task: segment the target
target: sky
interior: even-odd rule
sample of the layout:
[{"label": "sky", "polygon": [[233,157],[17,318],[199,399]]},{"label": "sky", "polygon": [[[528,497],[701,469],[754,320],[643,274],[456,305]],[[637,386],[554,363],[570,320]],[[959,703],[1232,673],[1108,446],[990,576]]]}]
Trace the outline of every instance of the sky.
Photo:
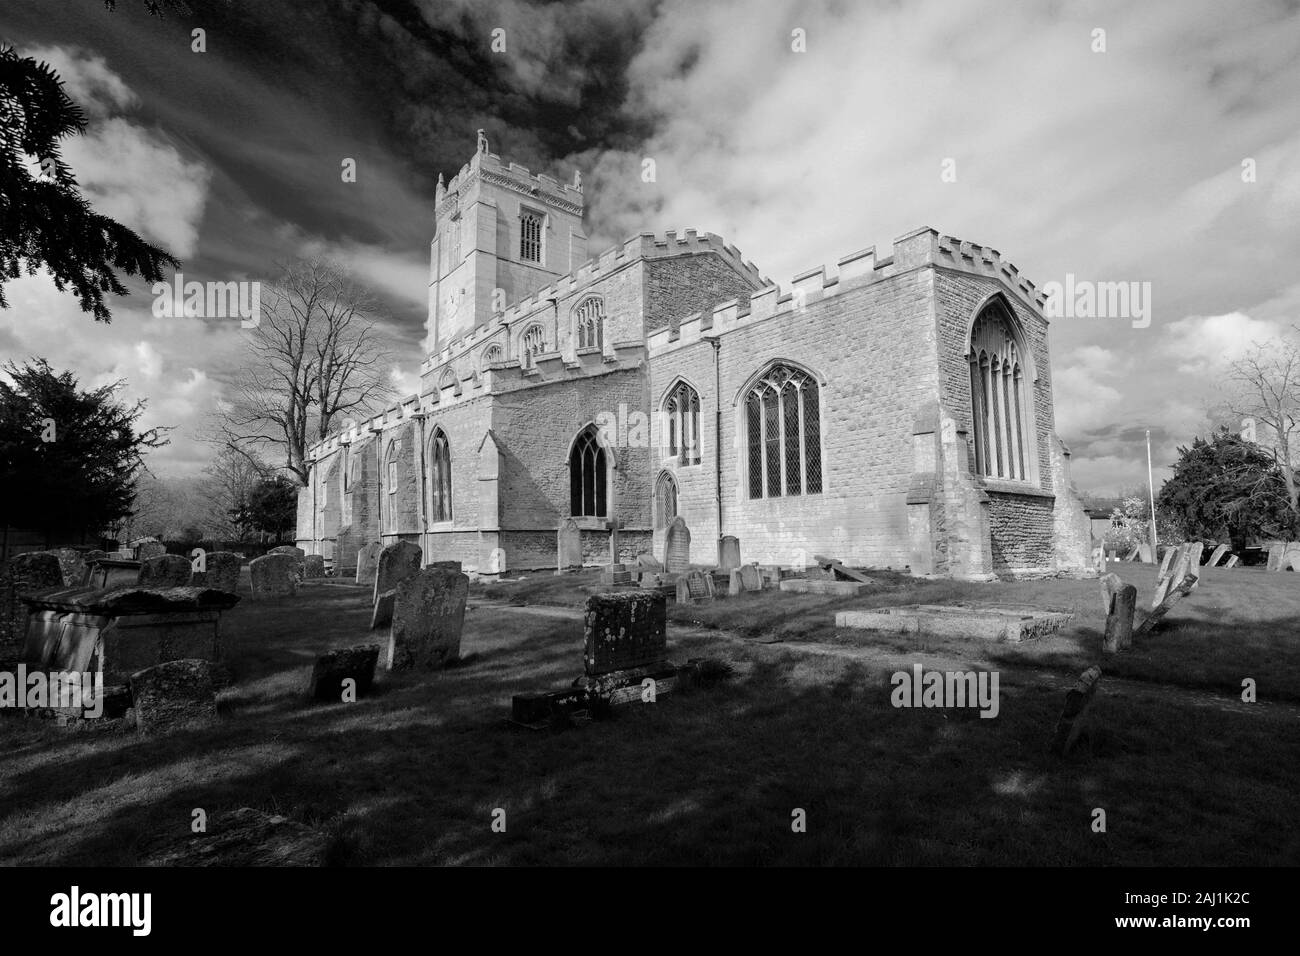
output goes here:
[{"label": "sky", "polygon": [[[881,248],[920,225],[997,249],[1035,282],[1124,282],[1149,290],[1150,317],[1053,317],[1050,334],[1057,431],[1071,449],[1076,486],[1103,495],[1146,483],[1146,431],[1150,429],[1157,483],[1223,400],[1230,362],[1300,322],[1300,7],[1297,2],[1079,2],[619,0],[537,3],[520,0],[190,0],[191,16],[149,17],[143,0],[119,0],[113,13],[98,0],[2,0],[0,40],[53,65],[88,118],[86,134],[66,141],[63,154],[92,204],[176,255],[187,281],[273,280],[275,263],[319,252],[342,258],[376,296],[383,332],[393,348],[390,381],[404,395],[416,390],[423,349],[428,254],[437,174],[450,178],[473,153],[477,128],[486,129],[493,153],[566,182],[582,170],[591,254],[636,232],[691,228],[721,234],[776,283],[870,245]],[[148,285],[132,280],[132,295],[111,300],[112,324],[97,323],[44,275],[5,281],[10,308],[0,311],[0,358],[44,357],[92,386],[124,378],[126,398],[148,400],[144,425],[174,425],[171,444],[151,454],[150,469],[163,476],[197,475],[212,454],[201,438],[244,359],[239,319],[154,318]],[[343,159],[356,160],[356,182],[343,182]],[[642,179],[643,159],[655,159],[655,182]],[[193,29],[203,29],[206,52],[192,50]]]}]

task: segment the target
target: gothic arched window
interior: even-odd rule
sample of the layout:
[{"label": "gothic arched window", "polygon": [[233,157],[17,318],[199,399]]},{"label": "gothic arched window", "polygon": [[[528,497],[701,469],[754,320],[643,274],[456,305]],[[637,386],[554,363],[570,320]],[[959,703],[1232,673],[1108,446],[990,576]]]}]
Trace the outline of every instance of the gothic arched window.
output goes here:
[{"label": "gothic arched window", "polygon": [[503,360],[503,352],[502,347],[498,344],[493,344],[485,350],[482,357],[480,366],[481,370],[486,371],[490,366]]},{"label": "gothic arched window", "polygon": [[590,296],[579,304],[574,312],[578,348],[601,348],[603,343],[604,310],[602,299],[597,296]]},{"label": "gothic arched window", "polygon": [[817,494],[822,492],[822,454],[820,440],[820,407],[818,382],[806,371],[779,363],[763,375],[750,389],[745,398],[745,417],[747,437],[748,497],[755,498]]},{"label": "gothic arched window", "polygon": [[442,373],[439,379],[439,390],[451,387],[457,386],[457,377],[455,371],[452,367],[448,367]]},{"label": "gothic arched window", "polygon": [[520,219],[521,228],[520,257],[522,261],[541,263],[543,223],[542,216],[532,212],[524,212]]},{"label": "gothic arched window", "polygon": [[662,421],[666,452],[670,456],[679,456],[680,465],[691,465],[700,463],[701,448],[699,423],[700,403],[698,393],[685,382],[679,382],[664,400]]},{"label": "gothic arched window", "polygon": [[389,446],[386,462],[386,473],[387,493],[389,497],[387,510],[388,526],[390,531],[396,531],[398,526],[398,511],[396,494],[398,482],[399,442],[393,442]]},{"label": "gothic arched window", "polygon": [[430,469],[431,501],[430,517],[433,522],[452,521],[451,470],[451,465],[448,438],[441,428],[436,428],[431,443]]},{"label": "gothic arched window", "polygon": [[546,347],[544,333],[540,324],[533,324],[521,334],[520,347],[520,353],[525,367],[530,367],[536,355],[544,352]]},{"label": "gothic arched window", "polygon": [[671,524],[677,514],[678,490],[676,481],[670,473],[664,472],[658,478],[655,489],[655,527],[664,528]]},{"label": "gothic arched window", "polygon": [[578,437],[574,443],[569,460],[571,491],[571,516],[605,517],[607,513],[607,458],[605,450],[599,443],[597,429],[589,425]]},{"label": "gothic arched window", "polygon": [[1025,364],[1015,337],[1013,321],[1002,301],[994,301],[982,310],[973,323],[969,361],[976,471],[981,475],[1010,480],[1027,480],[1032,447],[1028,437],[1029,418],[1026,407]]}]

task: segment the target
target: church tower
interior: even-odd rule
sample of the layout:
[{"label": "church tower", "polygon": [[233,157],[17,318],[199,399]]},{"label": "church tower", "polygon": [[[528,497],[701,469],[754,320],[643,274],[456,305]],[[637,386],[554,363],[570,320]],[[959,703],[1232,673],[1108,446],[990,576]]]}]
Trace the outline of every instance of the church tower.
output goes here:
[{"label": "church tower", "polygon": [[487,323],[491,316],[573,270],[588,259],[587,241],[582,222],[584,209],[580,174],[575,174],[574,184],[562,184],[547,175],[533,175],[527,168],[508,162],[489,152],[486,136],[480,129],[476,154],[447,185],[439,178],[435,202],[436,231],[431,246],[426,350],[432,355],[464,333]]}]

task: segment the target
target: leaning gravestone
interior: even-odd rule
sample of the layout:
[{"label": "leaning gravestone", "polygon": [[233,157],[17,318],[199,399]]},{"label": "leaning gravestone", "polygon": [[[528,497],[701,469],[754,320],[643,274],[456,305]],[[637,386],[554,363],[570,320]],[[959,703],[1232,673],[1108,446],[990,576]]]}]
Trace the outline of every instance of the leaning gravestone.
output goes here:
[{"label": "leaning gravestone", "polygon": [[730,572],[729,589],[729,595],[734,596],[750,591],[761,591],[763,587],[763,580],[757,564],[748,564],[735,569]]},{"label": "leaning gravestone", "polygon": [[137,546],[134,553],[135,559],[143,562],[149,559],[161,556],[166,554],[166,547],[162,542],[156,541],[144,541]]},{"label": "leaning gravestone", "polygon": [[445,568],[426,568],[397,585],[387,657],[387,669],[439,668],[458,660],[468,591],[468,578],[464,573]]},{"label": "leaning gravestone", "polygon": [[1239,556],[1233,553],[1224,564],[1223,567],[1226,569],[1230,569],[1236,566],[1239,560]]},{"label": "leaning gravestone", "polygon": [[1225,544],[1220,544],[1215,549],[1206,563],[1206,567],[1216,567],[1223,558],[1229,551],[1229,546]]},{"label": "leaning gravestone", "polygon": [[1136,586],[1121,584],[1111,596],[1111,602],[1108,608],[1103,644],[1103,652],[1114,653],[1127,649],[1131,644],[1137,596]]},{"label": "leaning gravestone", "polygon": [[1112,599],[1123,585],[1122,580],[1114,572],[1103,575],[1100,579],[1101,596],[1104,613],[1110,613]]},{"label": "leaning gravestone", "polygon": [[319,579],[325,577],[325,560],[323,555],[315,554],[309,554],[304,557],[303,562],[303,575],[305,579]]},{"label": "leaning gravestone", "polygon": [[0,654],[6,646],[23,642],[27,628],[27,608],[20,598],[22,594],[63,587],[63,573],[58,560],[53,554],[37,552],[16,555],[7,562],[0,564]]},{"label": "leaning gravestone", "polygon": [[1199,541],[1188,544],[1186,573],[1196,576],[1196,582],[1193,587],[1199,586],[1200,569],[1204,548],[1204,543]]},{"label": "leaning gravestone", "polygon": [[379,555],[382,551],[382,545],[378,542],[371,542],[358,551],[356,575],[355,580],[357,584],[373,585],[376,572]]},{"label": "leaning gravestone", "polygon": [[727,572],[740,567],[741,563],[741,556],[739,540],[735,536],[727,535],[720,538],[719,549],[719,570]]},{"label": "leaning gravestone", "polygon": [[84,581],[87,568],[86,561],[82,553],[74,549],[64,548],[50,551],[58,560],[62,575],[62,584],[69,588],[82,586]]},{"label": "leaning gravestone", "polygon": [[689,570],[691,534],[683,518],[679,515],[672,521],[667,530],[665,538],[665,553],[664,566],[667,573],[684,573]]},{"label": "leaning gravestone", "polygon": [[593,595],[587,600],[584,618],[584,663],[587,676],[592,677],[627,669],[664,663],[666,653],[666,623],[665,595],[654,591],[630,591]]},{"label": "leaning gravestone", "polygon": [[209,661],[198,659],[168,661],[135,673],[130,677],[130,689],[138,732],[147,735],[160,734],[176,729],[210,723],[216,720],[215,688]]},{"label": "leaning gravestone", "polygon": [[344,694],[344,681],[350,679],[354,681],[354,689],[358,698],[366,695],[372,686],[380,648],[379,644],[367,644],[326,652],[318,657],[313,668],[308,691],[309,698],[319,701],[341,702]]},{"label": "leaning gravestone", "polygon": [[137,584],[141,587],[158,588],[184,587],[190,584],[192,568],[189,560],[181,556],[166,554],[142,560]]},{"label": "leaning gravestone", "polygon": [[423,556],[422,550],[418,545],[408,542],[400,541],[383,548],[379,555],[372,594],[372,603],[382,593],[396,588],[399,583],[419,572]]},{"label": "leaning gravestone", "polygon": [[204,586],[230,593],[236,593],[242,564],[240,556],[232,552],[220,551],[208,553],[205,558],[206,570]]},{"label": "leaning gravestone", "polygon": [[583,564],[581,545],[581,533],[577,522],[571,518],[561,523],[557,531],[557,570],[563,570],[574,567],[579,567]]},{"label": "leaning gravestone", "polygon": [[1084,728],[1102,673],[1100,668],[1094,666],[1084,671],[1072,689],[1068,692],[1062,714],[1056,726],[1051,748],[1053,752],[1060,756],[1066,756],[1073,747]]},{"label": "leaning gravestone", "polygon": [[252,596],[254,600],[295,595],[297,588],[297,561],[292,555],[282,554],[268,554],[253,560],[249,565],[252,585]]}]

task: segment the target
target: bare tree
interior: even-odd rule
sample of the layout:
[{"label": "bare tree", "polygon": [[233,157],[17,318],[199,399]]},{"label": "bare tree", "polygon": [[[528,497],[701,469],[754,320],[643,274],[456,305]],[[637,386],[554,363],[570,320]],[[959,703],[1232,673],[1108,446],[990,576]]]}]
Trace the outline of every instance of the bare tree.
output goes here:
[{"label": "bare tree", "polygon": [[282,267],[281,280],[263,293],[259,325],[252,330],[248,343],[249,361],[235,383],[236,399],[218,422],[221,443],[254,461],[259,450],[271,450],[284,455],[284,468],[305,485],[307,478],[307,446],[327,436],[335,422],[350,413],[367,412],[391,392],[383,370],[389,356],[380,344],[370,297],[339,264],[318,257]]},{"label": "bare tree", "polygon": [[204,473],[203,486],[208,504],[208,523],[215,529],[218,536],[228,540],[239,540],[248,533],[247,524],[240,519],[247,514],[251,494],[258,484],[272,474],[273,470],[254,454],[241,453],[229,447],[222,447]]},{"label": "bare tree", "polygon": [[1279,340],[1254,347],[1244,358],[1232,363],[1229,377],[1235,393],[1229,406],[1253,440],[1265,448],[1270,448],[1283,476],[1288,500],[1293,513],[1300,515],[1300,495],[1291,448],[1297,441],[1297,429],[1300,424],[1300,348],[1293,341]]}]

